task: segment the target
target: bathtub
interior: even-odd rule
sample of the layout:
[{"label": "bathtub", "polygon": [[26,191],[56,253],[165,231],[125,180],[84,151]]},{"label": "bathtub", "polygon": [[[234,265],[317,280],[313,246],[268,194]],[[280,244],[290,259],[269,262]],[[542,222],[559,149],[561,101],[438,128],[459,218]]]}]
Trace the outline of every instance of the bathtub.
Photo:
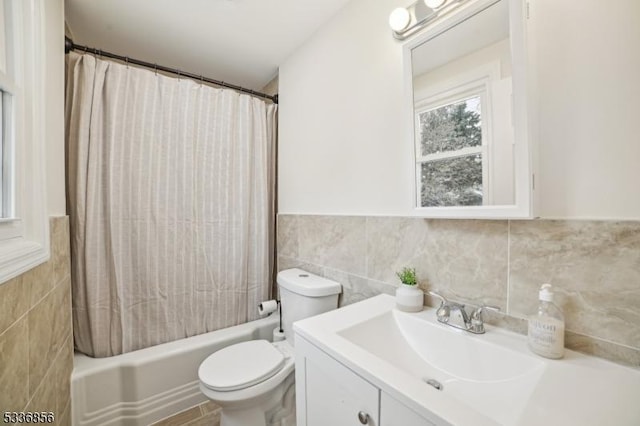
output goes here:
[{"label": "bathtub", "polygon": [[273,330],[277,325],[278,319],[275,314],[269,317],[232,327],[112,357],[95,359],[79,353],[74,355],[74,367],[71,379],[72,405],[72,422],[73,426],[96,425],[146,426],[208,400],[199,390],[197,371],[201,362],[212,353],[229,345],[244,341],[258,339],[272,340]]}]

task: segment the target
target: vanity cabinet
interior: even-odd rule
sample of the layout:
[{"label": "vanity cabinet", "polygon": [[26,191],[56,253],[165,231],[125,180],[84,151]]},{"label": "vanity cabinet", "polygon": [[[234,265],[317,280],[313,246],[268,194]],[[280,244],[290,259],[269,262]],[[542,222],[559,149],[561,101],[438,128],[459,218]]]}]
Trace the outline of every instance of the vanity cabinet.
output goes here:
[{"label": "vanity cabinet", "polygon": [[295,370],[296,380],[297,426],[357,426],[361,425],[376,426],[433,426],[433,424],[385,393],[375,386],[300,336],[296,334],[296,366]]},{"label": "vanity cabinet", "polygon": [[380,406],[380,424],[386,426],[435,426],[435,425],[409,408],[384,392],[380,392],[381,399]]},{"label": "vanity cabinet", "polygon": [[379,389],[353,372],[296,334],[295,340],[296,360],[295,375],[296,379],[297,426],[356,426],[364,424],[375,426],[379,426]]}]

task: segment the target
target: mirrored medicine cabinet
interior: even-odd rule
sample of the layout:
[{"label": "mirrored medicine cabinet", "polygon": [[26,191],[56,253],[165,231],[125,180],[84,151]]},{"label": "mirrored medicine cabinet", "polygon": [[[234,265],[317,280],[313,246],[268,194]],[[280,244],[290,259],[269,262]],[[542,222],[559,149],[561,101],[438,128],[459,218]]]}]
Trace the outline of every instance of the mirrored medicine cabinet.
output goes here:
[{"label": "mirrored medicine cabinet", "polygon": [[414,154],[415,176],[415,215],[426,217],[476,218],[530,218],[534,216],[533,206],[534,172],[532,161],[535,118],[533,104],[531,63],[527,48],[525,0],[467,0],[454,10],[435,20],[404,45],[404,72],[407,109],[407,127]]}]

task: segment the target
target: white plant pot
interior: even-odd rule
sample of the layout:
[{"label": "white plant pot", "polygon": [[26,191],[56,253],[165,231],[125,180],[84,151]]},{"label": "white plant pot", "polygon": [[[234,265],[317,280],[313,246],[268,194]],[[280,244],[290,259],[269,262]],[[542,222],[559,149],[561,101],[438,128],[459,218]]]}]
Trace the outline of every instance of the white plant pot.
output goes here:
[{"label": "white plant pot", "polygon": [[424,302],[424,293],[416,286],[401,284],[396,290],[396,305],[397,309],[406,312],[418,312],[422,311]]}]

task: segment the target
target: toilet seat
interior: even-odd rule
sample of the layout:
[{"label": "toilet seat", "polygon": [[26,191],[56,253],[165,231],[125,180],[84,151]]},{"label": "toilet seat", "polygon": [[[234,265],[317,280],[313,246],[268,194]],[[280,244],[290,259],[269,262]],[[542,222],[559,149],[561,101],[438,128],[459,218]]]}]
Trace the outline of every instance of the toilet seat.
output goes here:
[{"label": "toilet seat", "polygon": [[208,389],[219,392],[229,392],[244,389],[263,382],[277,374],[284,367],[288,357],[274,345],[266,340],[253,340],[232,345],[222,349],[209,356],[200,366],[198,374],[201,383]]}]

